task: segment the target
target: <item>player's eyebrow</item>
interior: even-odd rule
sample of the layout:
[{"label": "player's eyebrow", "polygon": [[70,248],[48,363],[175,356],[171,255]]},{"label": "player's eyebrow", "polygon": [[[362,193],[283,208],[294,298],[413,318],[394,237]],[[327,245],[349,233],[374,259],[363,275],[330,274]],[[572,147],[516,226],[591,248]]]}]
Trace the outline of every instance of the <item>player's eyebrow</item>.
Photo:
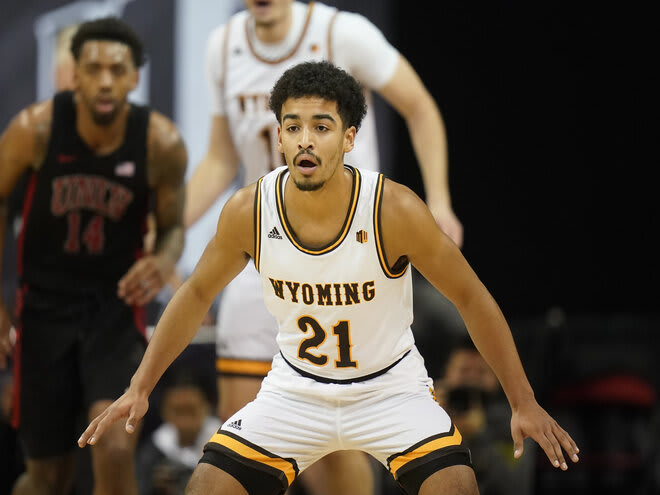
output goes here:
[{"label": "player's eyebrow", "polygon": [[[329,120],[334,123],[335,122],[336,122],[334,118],[329,114],[316,114],[311,117],[315,120]],[[282,117],[282,121],[284,121],[288,119],[297,120],[295,119],[300,119],[300,115],[296,114],[286,114]]]}]

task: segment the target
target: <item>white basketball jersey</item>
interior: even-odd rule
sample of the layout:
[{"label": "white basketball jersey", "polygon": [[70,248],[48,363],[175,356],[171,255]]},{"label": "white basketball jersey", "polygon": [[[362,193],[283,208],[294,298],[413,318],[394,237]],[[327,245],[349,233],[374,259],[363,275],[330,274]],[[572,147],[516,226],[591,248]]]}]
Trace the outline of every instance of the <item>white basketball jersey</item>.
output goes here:
[{"label": "white basketball jersey", "polygon": [[[323,60],[333,61],[331,51],[331,28],[338,9],[313,2],[308,5],[305,21],[297,41],[289,53],[275,60],[267,60],[256,52],[249,35],[249,11],[242,11],[234,15],[226,25],[224,36],[224,71],[222,86],[226,113],[235,148],[245,169],[244,183],[249,184],[275,168],[284,164],[283,156],[277,151],[277,122],[273,113],[269,108],[270,93],[274,85],[284,72],[293,66],[306,61]],[[362,168],[378,170],[378,152],[375,122],[373,111],[369,111],[363,121],[354,150],[346,155],[345,162]],[[371,99],[370,93],[366,92],[367,104]]]},{"label": "white basketball jersey", "polygon": [[268,174],[258,182],[255,215],[255,264],[261,275],[266,306],[277,320],[279,330],[277,340],[283,357],[291,364],[304,372],[333,381],[352,380],[376,373],[395,363],[413,347],[414,341],[410,327],[413,318],[411,272],[407,263],[391,268],[385,257],[379,227],[379,215],[384,177],[378,173],[346,166],[353,174],[353,188],[350,207],[344,224],[336,239],[325,247],[313,248],[303,245],[296,237],[289,225],[282,207],[284,186],[289,176],[287,168],[282,167]]}]

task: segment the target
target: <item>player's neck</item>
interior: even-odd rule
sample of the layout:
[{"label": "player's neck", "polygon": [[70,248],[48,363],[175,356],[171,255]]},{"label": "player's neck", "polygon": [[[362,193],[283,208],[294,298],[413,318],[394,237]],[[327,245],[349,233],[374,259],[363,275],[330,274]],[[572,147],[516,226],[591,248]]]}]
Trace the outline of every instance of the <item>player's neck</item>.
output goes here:
[{"label": "player's neck", "polygon": [[302,191],[295,186],[292,180],[287,181],[284,194],[285,212],[287,223],[301,242],[310,247],[318,247],[326,245],[338,236],[347,217],[352,196],[353,184],[353,174],[340,165],[340,169],[320,189],[313,191]]},{"label": "player's neck", "polygon": [[292,19],[293,11],[290,7],[282,17],[267,23],[254,23],[254,33],[258,40],[263,43],[278,43],[286,39],[287,36],[292,25]]},{"label": "player's neck", "polygon": [[335,172],[319,189],[311,191],[300,190],[291,179],[287,181],[284,194],[286,209],[290,211],[302,214],[309,217],[314,217],[320,219],[331,216],[344,204],[348,205],[351,195],[353,184],[353,174],[340,163]]},{"label": "player's neck", "polygon": [[76,129],[80,137],[93,152],[98,155],[106,155],[111,153],[121,146],[124,140],[130,105],[127,103],[122,106],[113,122],[107,125],[98,125],[93,119],[89,111],[80,104],[76,104]]}]

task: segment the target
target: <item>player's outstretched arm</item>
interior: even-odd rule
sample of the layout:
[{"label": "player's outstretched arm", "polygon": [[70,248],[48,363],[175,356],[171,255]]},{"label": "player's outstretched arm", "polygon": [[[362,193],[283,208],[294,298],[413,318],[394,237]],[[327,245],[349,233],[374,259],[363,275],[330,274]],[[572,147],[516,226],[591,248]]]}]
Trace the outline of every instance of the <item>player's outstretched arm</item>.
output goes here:
[{"label": "player's outstretched arm", "polygon": [[227,202],[219,218],[217,233],[207,246],[194,271],[169,302],[158,324],[140,365],[134,375],[126,392],[90,423],[79,439],[77,445],[95,444],[109,426],[118,420],[126,418],[126,431],[132,434],[137,423],[147,411],[148,397],[165,370],[192,340],[217,293],[243,269],[249,258],[253,255],[254,237],[253,215],[254,189],[254,185],[238,190]]},{"label": "player's outstretched arm", "polygon": [[463,226],[452,209],[448,175],[448,151],[445,125],[439,108],[417,73],[406,59],[400,55],[396,71],[388,83],[377,92],[405,119],[424,184],[426,202],[436,221],[446,234],[461,248],[463,241]]},{"label": "player's outstretched arm", "polygon": [[498,305],[467,262],[458,248],[438,227],[431,213],[418,196],[404,186],[387,180],[385,187],[381,213],[384,242],[387,258],[392,264],[402,256],[406,256],[413,265],[441,292],[452,301],[461,315],[475,345],[496,374],[510,403],[512,411],[512,435],[514,442],[514,456],[519,457],[522,453],[523,439],[530,436],[542,447],[552,464],[556,467],[567,469],[564,451],[574,463],[578,461],[578,448],[574,441],[536,401],[520,360],[510,329]]},{"label": "player's outstretched arm", "polygon": [[225,116],[215,115],[212,119],[207,151],[203,159],[197,166],[193,175],[186,186],[186,198],[184,212],[184,226],[187,228],[193,225],[231,184],[235,178],[238,172],[239,161],[229,129],[229,123]]}]

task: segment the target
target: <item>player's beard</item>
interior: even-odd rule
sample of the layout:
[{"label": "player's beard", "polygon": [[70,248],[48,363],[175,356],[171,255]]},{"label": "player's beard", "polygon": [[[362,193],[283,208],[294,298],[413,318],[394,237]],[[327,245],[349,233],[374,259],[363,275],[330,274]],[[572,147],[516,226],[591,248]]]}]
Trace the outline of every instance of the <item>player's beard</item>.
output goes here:
[{"label": "player's beard", "polygon": [[109,112],[100,113],[94,110],[91,111],[91,115],[93,120],[95,124],[103,127],[111,125],[115,120],[119,112],[119,106],[115,106],[113,110]]},{"label": "player's beard", "polygon": [[295,185],[299,190],[304,191],[315,191],[321,189],[325,183],[325,181],[315,183],[309,182],[300,182],[294,178],[293,180]]},{"label": "player's beard", "polygon": [[[318,190],[323,187],[326,181],[322,180],[317,182],[312,182],[312,179],[307,177],[303,177],[303,180],[300,180],[293,175],[295,174],[291,174],[295,185],[299,190],[304,191],[314,191]],[[305,154],[312,155],[315,159],[317,170],[322,166],[322,162],[321,158],[316,155],[312,152],[306,149],[304,149],[299,151],[293,159],[294,165],[298,156]]]}]

